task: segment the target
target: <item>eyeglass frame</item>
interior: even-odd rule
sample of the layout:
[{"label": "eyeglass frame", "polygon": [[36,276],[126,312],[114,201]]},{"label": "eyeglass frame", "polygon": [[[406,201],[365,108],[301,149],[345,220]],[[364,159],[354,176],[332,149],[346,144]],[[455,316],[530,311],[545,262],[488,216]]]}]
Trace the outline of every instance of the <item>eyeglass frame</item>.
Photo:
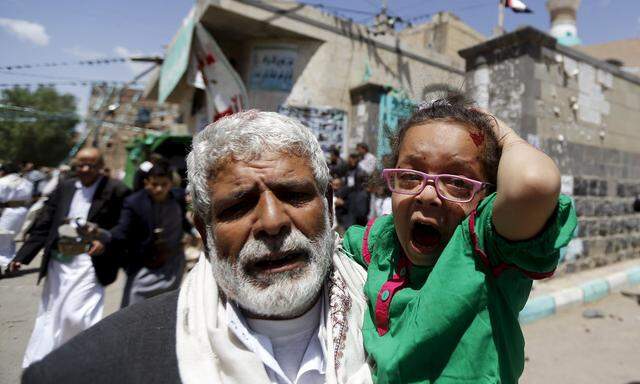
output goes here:
[{"label": "eyeglass frame", "polygon": [[[448,174],[441,174],[431,175],[417,170],[398,168],[387,168],[382,170],[382,175],[386,182],[388,187],[391,192],[406,195],[411,195],[416,196],[422,193],[429,183],[429,181],[433,181],[433,185],[436,193],[439,198],[445,200],[458,203],[467,203],[474,199],[474,198],[479,191],[493,185],[492,183],[483,182],[458,175]],[[444,176],[462,179],[469,182],[473,185],[471,196],[468,200],[453,200],[442,195],[439,190],[438,184],[439,178]],[[417,192],[401,192],[395,191],[392,187],[391,174],[399,171],[413,173],[422,176],[423,181],[421,186]]]}]

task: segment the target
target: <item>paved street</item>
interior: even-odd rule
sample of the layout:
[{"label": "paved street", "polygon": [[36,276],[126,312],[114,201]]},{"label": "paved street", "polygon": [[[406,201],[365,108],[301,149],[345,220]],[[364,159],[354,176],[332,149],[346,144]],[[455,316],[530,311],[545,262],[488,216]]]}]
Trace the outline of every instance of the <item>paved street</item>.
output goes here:
[{"label": "paved street", "polygon": [[[0,279],[0,384],[18,383],[20,378],[22,358],[34,324],[38,308],[43,282],[36,286],[40,257],[38,257],[25,267],[22,276]],[[121,273],[116,282],[107,288],[104,316],[112,313],[119,308],[122,290],[124,286],[124,275]]]},{"label": "paved street", "polygon": [[[640,304],[615,292],[603,300],[583,306],[576,307],[523,327],[526,343],[526,355],[528,359],[521,382],[525,384],[566,384],[570,383],[591,384],[621,384],[640,383]],[[582,316],[583,311],[588,308],[598,309],[605,314],[604,318],[587,319]]]},{"label": "paved street", "polygon": [[[528,384],[565,384],[570,383],[591,384],[621,384],[640,383],[639,349],[640,343],[640,306],[630,299],[615,293],[600,301],[583,307],[576,307],[556,315],[525,326],[524,331],[527,342],[526,351],[528,360],[521,383]],[[32,329],[42,286],[36,286],[38,259],[26,268],[26,273],[18,277],[0,280],[0,384],[18,382],[22,357]],[[107,289],[105,316],[118,308],[124,281],[122,274],[117,281]],[[585,308],[597,308],[605,314],[604,318],[586,319],[581,316]]]}]

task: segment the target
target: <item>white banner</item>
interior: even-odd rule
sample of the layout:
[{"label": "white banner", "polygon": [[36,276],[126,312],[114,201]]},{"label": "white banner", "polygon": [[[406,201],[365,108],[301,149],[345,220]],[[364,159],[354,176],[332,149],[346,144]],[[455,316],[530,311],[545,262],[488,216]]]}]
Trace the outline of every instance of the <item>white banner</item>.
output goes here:
[{"label": "white banner", "polygon": [[207,95],[207,115],[210,122],[213,122],[224,116],[229,115],[248,108],[248,99],[246,89],[239,75],[231,65],[214,39],[199,22],[195,27],[195,37],[194,50],[195,60],[203,79]]}]

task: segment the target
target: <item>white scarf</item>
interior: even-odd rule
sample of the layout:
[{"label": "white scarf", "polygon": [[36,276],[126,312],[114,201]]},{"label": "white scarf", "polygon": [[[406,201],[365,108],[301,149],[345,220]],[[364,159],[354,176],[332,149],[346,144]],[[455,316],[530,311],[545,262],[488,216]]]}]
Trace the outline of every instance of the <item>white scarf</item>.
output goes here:
[{"label": "white scarf", "polygon": [[[186,278],[179,294],[177,310],[176,349],[180,377],[184,384],[271,383],[261,360],[243,345],[227,327],[225,305],[219,296],[218,287],[214,279],[211,263],[203,253],[196,265]],[[372,383],[371,374],[364,349],[361,328],[367,306],[363,291],[366,271],[345,255],[339,245],[339,239],[336,239],[332,270],[324,286],[325,300],[330,304],[325,306],[327,323],[325,335],[321,335],[327,363],[325,378],[326,383]]]}]

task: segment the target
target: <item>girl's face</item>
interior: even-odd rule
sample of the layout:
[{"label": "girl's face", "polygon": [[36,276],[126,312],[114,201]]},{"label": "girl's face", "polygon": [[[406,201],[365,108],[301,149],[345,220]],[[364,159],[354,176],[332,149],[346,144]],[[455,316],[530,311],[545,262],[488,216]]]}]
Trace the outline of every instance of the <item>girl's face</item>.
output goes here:
[{"label": "girl's face", "polygon": [[[395,228],[398,238],[405,253],[413,264],[425,266],[433,265],[453,235],[455,229],[485,195],[484,191],[478,192],[470,202],[464,203],[453,202],[439,198],[433,183],[429,183],[419,195],[392,194],[392,204]],[[401,144],[396,168],[417,170],[431,175],[442,174],[460,175],[479,181],[486,181],[481,162],[481,152],[482,138],[478,139],[478,133],[471,133],[468,127],[458,122],[438,120],[415,126],[408,129]]]}]

